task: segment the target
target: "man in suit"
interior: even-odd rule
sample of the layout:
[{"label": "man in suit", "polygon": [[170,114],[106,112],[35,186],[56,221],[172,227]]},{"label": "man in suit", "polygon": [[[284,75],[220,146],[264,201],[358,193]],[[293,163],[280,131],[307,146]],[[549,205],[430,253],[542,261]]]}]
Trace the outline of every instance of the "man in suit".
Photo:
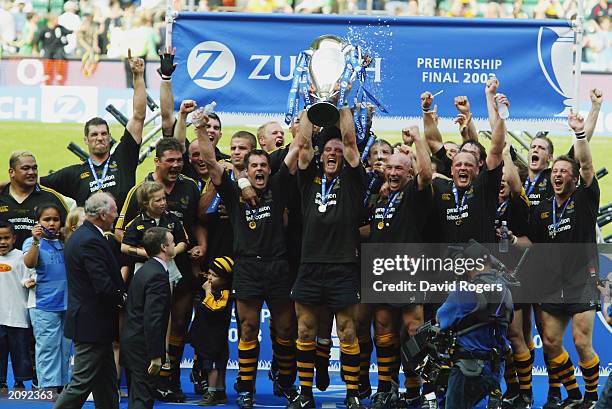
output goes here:
[{"label": "man in suit", "polygon": [[165,340],[171,302],[171,295],[168,277],[167,263],[175,256],[175,248],[173,236],[167,228],[159,227],[154,227],[146,231],[143,238],[143,246],[150,259],[137,271],[130,285],[126,310],[127,317],[121,335],[121,363],[129,372],[129,378],[128,409],[135,409],[153,408],[154,401],[153,392],[154,381],[153,377],[159,373],[166,350]]},{"label": "man in suit", "polygon": [[118,311],[125,303],[126,296],[124,283],[121,277],[119,265],[109,244],[103,234],[111,229],[117,216],[117,206],[112,196],[108,193],[98,192],[89,197],[85,203],[86,220],[80,228],[75,231],[65,246],[65,259],[68,282],[68,305],[65,324],[65,336],[73,340],[75,348],[74,366],[71,380],[56,402],[54,409],[81,408],[91,391],[97,408],[118,409],[119,403],[116,382],[116,369],[113,353],[112,342],[118,338]]}]

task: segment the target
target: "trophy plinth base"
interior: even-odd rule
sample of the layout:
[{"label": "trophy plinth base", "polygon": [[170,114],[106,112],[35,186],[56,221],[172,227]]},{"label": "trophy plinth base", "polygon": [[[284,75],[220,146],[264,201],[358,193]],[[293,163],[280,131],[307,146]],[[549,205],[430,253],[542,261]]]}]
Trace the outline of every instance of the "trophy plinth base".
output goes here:
[{"label": "trophy plinth base", "polygon": [[308,108],[307,115],[309,121],[315,125],[322,127],[328,127],[336,125],[340,117],[339,112],[335,105],[330,103],[331,102],[323,101],[314,104]]}]

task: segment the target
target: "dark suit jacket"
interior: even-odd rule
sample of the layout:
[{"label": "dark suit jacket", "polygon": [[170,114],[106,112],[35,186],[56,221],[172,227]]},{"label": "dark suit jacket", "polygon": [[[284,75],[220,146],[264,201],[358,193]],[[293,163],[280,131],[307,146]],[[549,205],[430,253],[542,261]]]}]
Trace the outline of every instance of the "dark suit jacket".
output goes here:
[{"label": "dark suit jacket", "polygon": [[74,232],[65,245],[65,259],[68,283],[68,305],[64,330],[65,336],[77,342],[98,343],[112,342],[118,338],[118,309],[122,302],[122,295],[125,291],[125,285],[122,279],[119,265],[107,240],[91,222],[85,221],[81,227]]},{"label": "dark suit jacket", "polygon": [[140,355],[136,358],[148,357],[147,361],[157,357],[165,358],[166,349],[165,341],[171,302],[171,295],[168,274],[160,262],[151,257],[135,274],[130,285],[126,310],[126,319],[121,334],[121,345],[122,359],[129,368],[131,363],[142,362],[141,359],[134,360],[134,355]]}]

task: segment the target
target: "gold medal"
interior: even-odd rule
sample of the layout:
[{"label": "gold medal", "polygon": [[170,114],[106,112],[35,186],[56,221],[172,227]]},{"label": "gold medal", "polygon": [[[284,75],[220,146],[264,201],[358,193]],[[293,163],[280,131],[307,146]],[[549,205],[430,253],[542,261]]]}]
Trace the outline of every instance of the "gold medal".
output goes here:
[{"label": "gold medal", "polygon": [[379,221],[381,222],[378,222],[377,227],[380,231],[381,230],[383,229],[385,225],[384,221]]},{"label": "gold medal", "polygon": [[254,221],[250,221],[248,225],[250,229],[254,230],[256,227],[256,222]]},{"label": "gold medal", "polygon": [[459,226],[462,224],[462,219],[457,219],[455,222],[456,225]]}]

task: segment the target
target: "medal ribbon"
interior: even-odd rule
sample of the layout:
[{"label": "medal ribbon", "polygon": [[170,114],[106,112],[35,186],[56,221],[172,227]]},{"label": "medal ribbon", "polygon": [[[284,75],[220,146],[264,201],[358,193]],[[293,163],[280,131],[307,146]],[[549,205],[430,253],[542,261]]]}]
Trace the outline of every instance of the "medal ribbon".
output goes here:
[{"label": "medal ribbon", "polygon": [[499,219],[505,212],[508,206],[509,202],[509,200],[507,199],[499,205],[496,211],[496,217]]},{"label": "medal ribbon", "polygon": [[465,192],[461,200],[461,202],[459,205],[459,195],[458,190],[455,184],[453,183],[452,187],[452,191],[455,199],[455,208],[459,219],[457,220],[462,220],[461,213],[460,213],[465,203],[466,198],[467,194]]},{"label": "medal ribbon", "polygon": [[370,181],[366,190],[363,203],[364,206],[367,206],[368,200],[370,196],[372,193],[372,189],[377,180],[376,174],[373,171],[368,173],[368,177],[371,177]]},{"label": "medal ribbon", "polygon": [[334,185],[338,179],[338,175],[332,180],[328,189],[326,189],[327,179],[324,174],[321,181],[321,202],[322,206],[327,204],[327,199],[332,190]]},{"label": "medal ribbon", "polygon": [[566,202],[559,216],[559,221],[557,221],[557,217],[556,210],[557,207],[555,198],[553,196],[552,204],[553,226],[553,232],[552,230],[553,237],[555,236],[557,232],[557,228],[561,221],[565,212],[565,211],[570,203],[573,202],[573,196],[566,201]]},{"label": "medal ribbon", "polygon": [[[221,201],[220,194],[217,192],[210,205],[206,212],[206,214],[211,214],[217,212],[220,201]],[[235,181],[235,177],[233,172],[234,171],[230,170],[230,176],[233,181]]]},{"label": "medal ribbon", "polygon": [[361,159],[362,162],[365,162],[371,148],[377,138],[376,137],[372,132],[369,137],[366,145],[362,154]]},{"label": "medal ribbon", "polygon": [[526,179],[524,185],[527,197],[531,194],[537,184],[542,173],[543,172],[539,172],[535,177],[533,182],[530,182],[529,178]]},{"label": "medal ribbon", "polygon": [[402,191],[398,191],[394,193],[393,194],[390,199],[388,204],[387,204],[383,213],[382,219],[383,223],[386,219],[388,214],[393,207],[399,194]]},{"label": "medal ribbon", "polygon": [[110,159],[110,155],[105,162],[101,177],[99,179],[94,167],[93,162],[91,158],[92,157],[88,158],[88,163],[93,177],[97,184],[99,190],[102,190],[103,182],[107,175],[111,157]]}]

